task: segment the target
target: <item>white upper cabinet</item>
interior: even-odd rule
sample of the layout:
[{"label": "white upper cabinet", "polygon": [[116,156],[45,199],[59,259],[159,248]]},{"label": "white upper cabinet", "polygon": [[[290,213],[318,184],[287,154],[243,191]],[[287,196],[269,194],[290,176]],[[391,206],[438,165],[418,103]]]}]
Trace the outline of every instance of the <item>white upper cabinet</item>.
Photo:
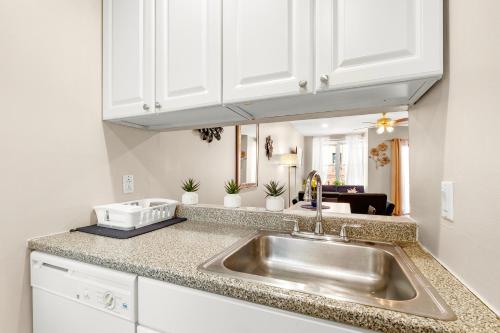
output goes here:
[{"label": "white upper cabinet", "polygon": [[168,111],[221,104],[221,30],[222,26],[221,17],[221,0],[156,0],[156,100],[160,107],[158,111]]},{"label": "white upper cabinet", "polygon": [[109,119],[140,115],[154,112],[155,59],[154,48],[155,13],[154,0],[104,0],[103,5],[103,119]]},{"label": "white upper cabinet", "polygon": [[442,73],[442,15],[442,0],[316,0],[316,69],[315,78],[318,91],[356,87],[428,77],[440,77]]},{"label": "white upper cabinet", "polygon": [[311,18],[312,0],[231,0],[224,2],[223,11],[223,99],[224,103],[228,103],[313,92],[312,25]]},{"label": "white upper cabinet", "polygon": [[113,0],[103,0],[103,119],[138,127],[159,130],[234,125],[242,121],[365,108],[412,105],[443,75],[443,0]]}]

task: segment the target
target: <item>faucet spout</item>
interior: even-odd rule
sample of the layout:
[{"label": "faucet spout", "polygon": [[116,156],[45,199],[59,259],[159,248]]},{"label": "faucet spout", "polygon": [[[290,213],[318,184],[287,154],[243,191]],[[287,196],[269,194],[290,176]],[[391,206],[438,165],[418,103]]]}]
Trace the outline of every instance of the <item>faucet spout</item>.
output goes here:
[{"label": "faucet spout", "polygon": [[311,184],[313,179],[316,179],[316,222],[314,234],[317,235],[324,235],[324,232],[322,222],[322,183],[321,178],[319,174],[316,170],[312,170],[308,175],[306,181],[306,187],[304,196],[304,200],[310,202],[312,201],[312,186]]}]

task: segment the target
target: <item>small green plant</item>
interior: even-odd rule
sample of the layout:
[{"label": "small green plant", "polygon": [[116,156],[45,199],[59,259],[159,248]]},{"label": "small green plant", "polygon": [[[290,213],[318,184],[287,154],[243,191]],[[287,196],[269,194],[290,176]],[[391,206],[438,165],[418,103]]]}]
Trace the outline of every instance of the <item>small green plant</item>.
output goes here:
[{"label": "small green plant", "polygon": [[225,190],[227,194],[237,194],[239,193],[241,188],[233,178],[225,183]]},{"label": "small green plant", "polygon": [[337,179],[337,180],[334,181],[334,185],[336,186],[340,186],[344,185],[342,181]]},{"label": "small green plant", "polygon": [[199,189],[200,183],[192,178],[189,178],[183,182],[182,185],[182,189],[186,192],[195,192]]},{"label": "small green plant", "polygon": [[286,189],[284,185],[280,185],[278,181],[271,180],[268,184],[264,184],[266,196],[267,197],[271,196],[272,197],[278,197],[285,193]]}]

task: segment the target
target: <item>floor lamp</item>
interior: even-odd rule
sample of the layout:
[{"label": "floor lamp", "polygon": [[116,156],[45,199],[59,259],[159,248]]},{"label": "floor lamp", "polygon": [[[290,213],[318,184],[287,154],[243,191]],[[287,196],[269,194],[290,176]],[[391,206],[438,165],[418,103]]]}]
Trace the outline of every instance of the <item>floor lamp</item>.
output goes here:
[{"label": "floor lamp", "polygon": [[280,158],[280,164],[288,167],[288,207],[292,206],[291,205],[291,168],[297,166],[298,159],[297,158],[297,154],[282,154]]}]

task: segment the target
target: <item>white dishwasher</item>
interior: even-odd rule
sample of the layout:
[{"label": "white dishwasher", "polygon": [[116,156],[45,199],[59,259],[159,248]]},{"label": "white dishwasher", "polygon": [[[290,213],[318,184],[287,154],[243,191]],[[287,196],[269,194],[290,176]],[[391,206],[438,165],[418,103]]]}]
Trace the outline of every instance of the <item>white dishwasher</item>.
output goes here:
[{"label": "white dishwasher", "polygon": [[34,251],[31,255],[31,281],[33,300],[33,333],[135,333],[137,316],[136,304],[137,294],[137,275],[120,272]]}]

